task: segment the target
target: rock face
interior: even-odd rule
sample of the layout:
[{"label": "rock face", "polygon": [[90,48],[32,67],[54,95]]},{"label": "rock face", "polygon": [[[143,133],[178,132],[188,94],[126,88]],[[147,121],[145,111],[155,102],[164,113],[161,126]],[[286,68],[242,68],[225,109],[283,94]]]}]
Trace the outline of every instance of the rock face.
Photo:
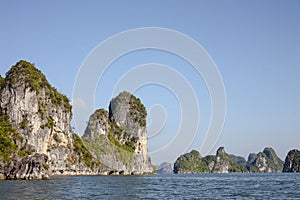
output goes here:
[{"label": "rock face", "polygon": [[199,152],[195,150],[194,150],[189,153],[183,155],[178,158],[174,165],[174,173],[219,173],[242,172],[246,172],[247,170],[244,166],[237,164],[225,151],[224,147],[220,147],[217,151],[216,156],[209,155],[205,157],[201,157]]},{"label": "rock face", "polygon": [[3,175],[2,179],[21,179],[25,180],[36,179],[49,179],[50,177],[48,171],[49,166],[47,165],[48,156],[44,154],[40,154],[36,153],[33,155],[21,158],[17,156],[13,157],[10,163],[4,167],[3,171]]},{"label": "rock face", "polygon": [[[225,151],[224,147],[220,147],[217,151],[217,152],[213,169],[212,170],[213,173],[221,173],[238,172],[245,172],[247,171],[243,166],[238,164],[233,160],[230,157]],[[236,157],[235,155],[234,157]]]},{"label": "rock face", "polygon": [[161,163],[158,167],[158,174],[172,174],[173,172],[172,164],[170,163],[165,162]]},{"label": "rock face", "polygon": [[103,109],[96,110],[90,117],[87,127],[83,136],[83,140],[87,147],[101,162],[106,168],[107,174],[146,174],[153,173],[153,169],[147,149],[146,113],[146,109],[139,99],[127,92],[123,92],[110,101],[109,112]]},{"label": "rock face", "polygon": [[[42,156],[46,159],[45,164],[47,164],[50,175],[61,174],[65,175],[74,174],[85,174],[97,173],[91,169],[95,166],[92,160],[92,156],[85,148],[80,139],[71,131],[70,122],[72,115],[71,106],[67,97],[61,94],[53,87],[49,83],[44,75],[31,63],[24,61],[20,61],[6,73],[6,79],[0,78],[0,107],[1,129],[5,129],[1,135],[2,140],[8,141],[1,152],[2,156],[0,158],[2,166],[9,164],[12,157],[17,154],[21,155],[20,160],[14,160],[14,165],[18,166],[18,163],[24,164],[26,160],[31,163],[36,163],[31,160]],[[35,167],[31,175],[26,174],[18,176],[17,172],[13,178],[33,178],[37,177]],[[14,151],[4,153],[6,148],[10,148]],[[38,169],[44,171],[40,168]]]},{"label": "rock face", "polygon": [[260,152],[257,154],[250,154],[248,158],[248,163],[247,167],[250,172],[282,172],[283,168],[283,161],[278,158],[280,157],[278,157],[273,149],[269,147],[266,148],[262,151],[264,152]]},{"label": "rock face", "polygon": [[296,149],[290,151],[289,152],[286,157],[285,160],[283,171],[284,172],[300,172],[300,151]]}]

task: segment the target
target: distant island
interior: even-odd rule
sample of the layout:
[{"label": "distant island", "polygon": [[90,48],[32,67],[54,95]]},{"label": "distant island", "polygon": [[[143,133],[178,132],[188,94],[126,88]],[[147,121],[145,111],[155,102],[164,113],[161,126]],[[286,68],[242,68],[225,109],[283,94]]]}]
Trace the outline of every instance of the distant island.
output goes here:
[{"label": "distant island", "polygon": [[251,173],[274,172],[300,172],[300,151],[296,149],[289,151],[284,163],[276,154],[272,147],[267,147],[261,152],[257,153],[250,153],[247,160],[244,157],[226,153],[224,147],[220,147],[217,151],[216,155],[209,155],[202,157],[197,150],[193,150],[189,153],[184,154],[177,158],[176,162],[174,163],[173,168],[171,163],[164,162],[158,166],[158,174],[168,174],[172,173],[179,174],[186,174],[209,173]]},{"label": "distant island", "polygon": [[[48,179],[54,175],[134,175],[153,174],[156,169],[151,163],[147,148],[146,109],[140,100],[133,95],[125,91],[121,93],[110,101],[108,111],[102,108],[95,111],[90,117],[85,131],[82,137],[73,133],[70,124],[72,116],[72,107],[67,97],[59,92],[47,81],[46,76],[31,63],[21,60],[8,71],[5,78],[0,76],[0,179]],[[247,172],[300,172],[300,150],[293,150],[289,152],[284,162],[280,160],[272,148],[266,148],[258,154],[250,154],[247,161],[244,158],[226,153],[222,146],[216,154],[202,157],[198,151],[194,150],[179,157],[174,165],[174,173],[227,173],[234,172],[238,173]],[[165,162],[157,171],[161,173],[172,173],[172,166]]]}]

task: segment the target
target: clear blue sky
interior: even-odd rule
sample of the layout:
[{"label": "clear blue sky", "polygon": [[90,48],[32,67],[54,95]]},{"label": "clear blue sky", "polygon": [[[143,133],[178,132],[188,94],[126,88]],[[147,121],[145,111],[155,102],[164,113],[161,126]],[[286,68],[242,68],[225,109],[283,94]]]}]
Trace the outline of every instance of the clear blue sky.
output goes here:
[{"label": "clear blue sky", "polygon": [[[34,63],[45,74],[52,85],[71,98],[73,94],[73,86],[78,72],[83,61],[94,48],[110,36],[129,29],[145,27],[159,27],[173,29],[189,36],[203,46],[216,64],[223,79],[227,98],[227,116],[222,134],[211,152],[213,155],[218,146],[225,146],[226,151],[247,157],[248,153],[262,151],[265,146],[272,146],[282,159],[291,148],[300,148],[300,4],[298,0],[280,1],[169,1],[13,1],[1,1],[0,12],[0,66],[2,75],[21,58]],[[195,93],[199,101],[201,116],[199,131],[190,149],[199,149],[210,119],[210,99],[204,83],[184,61],[173,55],[159,51],[146,50],[126,55],[112,65],[100,82],[95,95],[95,108],[107,107],[113,89],[121,75],[139,64],[152,62],[161,63],[172,67],[183,75],[197,91]],[[172,139],[179,125],[178,103],[169,90],[157,85],[151,85],[139,89],[135,93],[145,104],[149,114],[151,106],[158,104],[158,109],[153,109],[153,116],[158,116],[158,120],[153,118],[151,129],[159,129],[162,121],[166,120],[165,128],[149,141],[149,152],[166,145],[167,141]],[[172,161],[166,154],[154,159],[155,163],[163,160]],[[82,128],[77,128],[76,132],[82,136]],[[151,124],[150,116],[147,124]]]}]

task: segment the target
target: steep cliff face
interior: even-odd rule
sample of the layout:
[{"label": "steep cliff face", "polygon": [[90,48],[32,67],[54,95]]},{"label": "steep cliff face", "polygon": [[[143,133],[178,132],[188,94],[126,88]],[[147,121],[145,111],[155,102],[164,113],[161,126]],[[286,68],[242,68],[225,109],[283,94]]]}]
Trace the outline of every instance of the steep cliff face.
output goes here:
[{"label": "steep cliff face", "polygon": [[285,160],[283,171],[284,172],[300,172],[300,151],[296,149],[290,151],[289,152],[286,157]]},{"label": "steep cliff face", "polygon": [[278,157],[273,149],[269,147],[267,147],[262,151],[264,152],[260,152],[257,154],[250,154],[248,158],[248,163],[247,167],[250,172],[281,172],[283,169],[283,161]]},{"label": "steep cliff face", "polygon": [[143,174],[152,173],[153,169],[148,155],[147,146],[146,115],[146,110],[143,104],[138,99],[128,92],[123,92],[111,100],[109,108],[109,112],[103,109],[96,110],[90,117],[87,127],[83,136],[83,140],[88,148],[101,162],[107,169],[107,174]]},{"label": "steep cliff face", "polygon": [[84,147],[79,145],[76,146],[74,138],[77,137],[71,132],[70,122],[72,115],[71,106],[67,97],[61,94],[53,87],[49,83],[44,75],[31,63],[24,61],[20,61],[6,73],[5,79],[1,79],[0,98],[0,108],[2,117],[7,117],[9,123],[18,135],[18,138],[10,137],[17,148],[23,151],[23,157],[35,153],[47,155],[47,161],[48,169],[51,174],[73,174],[86,172],[91,174],[92,159],[90,154],[86,151],[84,151]]}]

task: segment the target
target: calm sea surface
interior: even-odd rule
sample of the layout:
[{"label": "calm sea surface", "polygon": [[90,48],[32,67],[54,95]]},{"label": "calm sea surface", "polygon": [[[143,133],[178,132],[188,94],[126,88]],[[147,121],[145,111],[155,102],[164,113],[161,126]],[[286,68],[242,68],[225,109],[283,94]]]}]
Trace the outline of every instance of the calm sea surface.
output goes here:
[{"label": "calm sea surface", "polygon": [[188,175],[162,175],[140,176],[81,176],[53,178],[45,181],[0,181],[0,199],[71,199],[69,200],[78,199],[300,199],[300,173],[295,174],[279,173],[265,173],[263,174],[210,174]]}]

